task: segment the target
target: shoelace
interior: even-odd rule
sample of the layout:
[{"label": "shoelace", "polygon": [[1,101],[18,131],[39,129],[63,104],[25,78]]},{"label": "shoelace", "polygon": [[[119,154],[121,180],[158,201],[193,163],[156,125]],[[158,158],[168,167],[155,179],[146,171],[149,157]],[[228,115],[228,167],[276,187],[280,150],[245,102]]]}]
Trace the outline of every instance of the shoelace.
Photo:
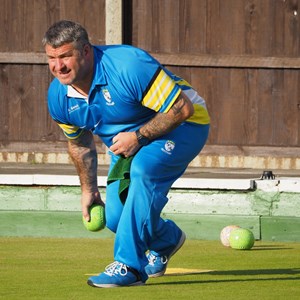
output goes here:
[{"label": "shoelace", "polygon": [[149,264],[153,266],[158,258],[162,259],[161,260],[161,263],[164,264],[166,264],[168,260],[169,259],[165,256],[160,256],[162,257],[156,256],[150,252],[149,252],[148,256],[148,260]]},{"label": "shoelace", "polygon": [[105,268],[105,272],[104,273],[110,276],[113,276],[115,274],[120,274],[122,276],[126,276],[128,271],[127,270],[127,266],[124,264],[117,261],[116,261],[112,263]]}]

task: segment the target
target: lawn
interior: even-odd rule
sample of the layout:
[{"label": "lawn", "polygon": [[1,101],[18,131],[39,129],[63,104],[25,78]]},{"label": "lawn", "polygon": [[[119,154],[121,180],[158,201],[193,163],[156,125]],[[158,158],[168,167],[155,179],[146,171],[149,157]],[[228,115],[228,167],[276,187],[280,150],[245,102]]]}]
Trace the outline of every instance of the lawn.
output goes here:
[{"label": "lawn", "polygon": [[224,247],[219,241],[210,241],[188,240],[181,249],[172,259],[169,264],[168,274],[162,277],[149,279],[145,286],[125,288],[103,289],[93,288],[87,285],[86,281],[90,274],[94,274],[103,271],[104,267],[113,261],[112,253],[113,245],[113,239],[74,239],[26,238],[0,238],[0,299],[111,299],[206,299],[295,299],[300,299],[300,243],[256,242],[254,248],[248,251],[236,250]]}]

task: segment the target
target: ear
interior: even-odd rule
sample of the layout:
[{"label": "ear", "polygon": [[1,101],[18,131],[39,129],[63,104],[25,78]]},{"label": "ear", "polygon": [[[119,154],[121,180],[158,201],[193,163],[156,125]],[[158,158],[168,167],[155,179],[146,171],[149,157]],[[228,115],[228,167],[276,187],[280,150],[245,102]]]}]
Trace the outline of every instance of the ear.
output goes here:
[{"label": "ear", "polygon": [[86,44],[85,46],[84,44],[83,51],[82,52],[84,56],[86,56],[90,55],[90,54],[92,50],[92,48],[90,44]]}]

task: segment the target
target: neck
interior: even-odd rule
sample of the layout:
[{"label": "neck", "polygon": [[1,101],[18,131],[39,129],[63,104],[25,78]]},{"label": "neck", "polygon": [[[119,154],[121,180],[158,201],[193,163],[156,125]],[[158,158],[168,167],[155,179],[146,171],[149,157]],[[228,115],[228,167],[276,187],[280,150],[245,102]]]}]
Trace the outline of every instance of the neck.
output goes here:
[{"label": "neck", "polygon": [[87,97],[89,95],[89,91],[92,83],[94,70],[94,56],[92,51],[91,59],[91,63],[89,64],[89,68],[86,73],[86,74],[83,79],[76,82],[77,83],[72,84],[72,87],[78,91],[81,94]]},{"label": "neck", "polygon": [[86,97],[88,97],[90,87],[91,83],[87,84],[84,85],[84,84],[77,83],[75,84],[70,85],[77,91],[81,94]]}]

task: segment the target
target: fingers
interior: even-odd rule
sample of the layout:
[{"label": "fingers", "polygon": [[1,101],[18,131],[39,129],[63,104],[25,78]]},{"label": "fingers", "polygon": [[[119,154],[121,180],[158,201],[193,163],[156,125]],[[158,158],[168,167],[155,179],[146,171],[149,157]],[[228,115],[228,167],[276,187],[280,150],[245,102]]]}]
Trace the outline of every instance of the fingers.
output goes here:
[{"label": "fingers", "polygon": [[85,220],[88,222],[90,221],[89,207],[83,206],[82,207],[82,214]]},{"label": "fingers", "polygon": [[116,155],[120,154],[118,153],[119,151],[119,147],[118,149],[119,145],[117,144],[118,142],[119,141],[115,141],[111,147],[108,149],[111,151]]},{"label": "fingers", "polygon": [[133,132],[122,132],[118,134],[113,138],[113,144],[109,149],[113,154],[118,155],[124,155],[122,156],[127,157],[131,156],[137,152],[140,147],[140,146],[137,141],[136,134]]},{"label": "fingers", "polygon": [[89,210],[92,204],[99,204],[103,206],[104,207],[105,205],[100,196],[100,195],[99,191],[91,193],[91,192],[86,193],[82,193],[81,200],[82,210],[82,214],[84,218],[87,222],[90,221],[90,217]]},{"label": "fingers", "polygon": [[94,202],[94,204],[98,204],[104,207],[105,207],[105,203],[100,199],[96,199]]}]

